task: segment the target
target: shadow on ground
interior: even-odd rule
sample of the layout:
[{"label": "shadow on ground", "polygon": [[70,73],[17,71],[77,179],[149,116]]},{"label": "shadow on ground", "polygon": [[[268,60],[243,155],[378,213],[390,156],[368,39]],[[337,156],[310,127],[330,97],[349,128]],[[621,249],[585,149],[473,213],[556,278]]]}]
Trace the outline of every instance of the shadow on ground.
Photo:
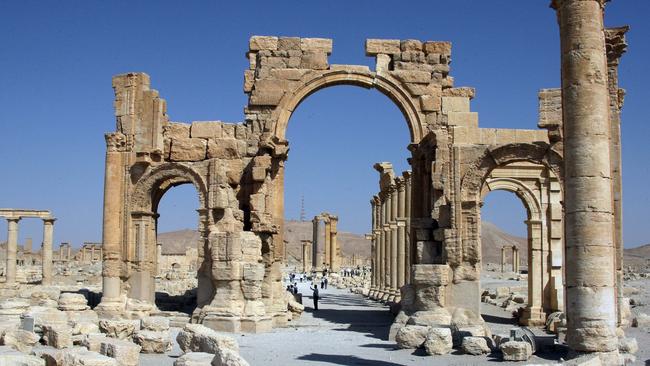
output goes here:
[{"label": "shadow on ground", "polygon": [[322,362],[329,363],[339,365],[362,365],[385,366],[400,366],[401,364],[386,361],[366,359],[355,356],[349,355],[321,354],[314,353],[302,356],[300,356],[297,360],[310,361]]}]

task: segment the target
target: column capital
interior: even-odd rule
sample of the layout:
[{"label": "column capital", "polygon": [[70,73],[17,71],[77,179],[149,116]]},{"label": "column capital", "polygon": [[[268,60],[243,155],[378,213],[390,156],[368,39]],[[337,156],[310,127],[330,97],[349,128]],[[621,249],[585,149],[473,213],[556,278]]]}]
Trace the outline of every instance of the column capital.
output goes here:
[{"label": "column capital", "polygon": [[563,3],[574,1],[592,1],[596,2],[600,4],[601,8],[604,8],[606,3],[610,1],[611,0],[551,0],[550,7],[555,10],[559,10]]},{"label": "column capital", "polygon": [[132,143],[129,143],[128,137],[124,134],[120,132],[112,132],[105,134],[106,147],[108,152],[120,152],[129,151],[131,147]]},{"label": "column capital", "polygon": [[629,30],[630,26],[621,26],[623,27],[609,28],[605,28],[606,49],[608,64],[611,66],[617,66],[622,56],[627,50],[628,45],[626,41],[625,35]]},{"label": "column capital", "polygon": [[23,218],[21,217],[7,217],[6,219],[8,222],[17,223]]},{"label": "column capital", "polygon": [[54,218],[44,218],[42,219],[44,223],[44,224],[49,225],[47,224],[51,225],[55,223],[54,222],[58,219]]}]

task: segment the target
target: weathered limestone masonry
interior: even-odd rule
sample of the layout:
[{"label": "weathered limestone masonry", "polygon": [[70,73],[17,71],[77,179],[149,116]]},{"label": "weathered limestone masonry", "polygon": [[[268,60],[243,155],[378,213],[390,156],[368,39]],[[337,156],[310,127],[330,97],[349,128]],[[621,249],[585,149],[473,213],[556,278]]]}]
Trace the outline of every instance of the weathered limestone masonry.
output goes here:
[{"label": "weathered limestone masonry", "polygon": [[[373,230],[371,236],[371,257],[374,263],[372,268],[371,287],[368,297],[389,302],[399,302],[401,298],[400,289],[410,281],[410,256],[406,256],[410,251],[410,238],[408,232],[407,208],[411,207],[407,198],[410,194],[411,187],[410,172],[403,172],[402,177],[395,177],[391,163],[384,162],[375,164],[375,168],[380,174],[380,191],[371,202],[373,210],[372,214]],[[379,267],[375,263],[380,263]]]},{"label": "weathered limestone masonry", "polygon": [[302,256],[301,260],[302,266],[302,272],[305,273],[310,272],[313,267],[311,260],[311,257],[310,252],[312,248],[312,244],[311,240],[301,240],[302,246]]},{"label": "weathered limestone masonry", "polygon": [[52,252],[53,226],[56,219],[52,217],[50,211],[38,210],[12,209],[0,209],[0,217],[6,218],[8,223],[6,266],[5,272],[6,276],[4,285],[10,287],[16,285],[16,258],[18,239],[19,221],[23,218],[39,218],[43,220],[43,238],[41,255],[42,269],[42,284],[47,285],[51,284],[52,280]]},{"label": "weathered limestone masonry", "polygon": [[[586,352],[617,352],[617,307],[617,243],[619,236],[620,222],[614,218],[621,206],[614,197],[620,193],[620,171],[618,121],[612,122],[612,103],[620,104],[618,90],[610,91],[604,12],[605,0],[554,0],[551,5],[557,11],[561,43],[563,123],[566,184],[565,206],[566,254],[574,263],[566,267],[567,318],[568,322],[567,341],[574,350]],[[620,53],[622,32],[618,32],[619,45],[616,53]],[[615,102],[610,100],[610,95],[613,91]]]},{"label": "weathered limestone masonry", "polygon": [[[321,270],[326,268],[335,273],[340,270],[340,248],[337,242],[337,229],[338,217],[328,213],[322,213],[313,218],[313,242],[312,247],[313,269],[316,270],[317,265],[318,253],[322,252]],[[320,222],[324,222],[324,237],[323,250],[319,251],[319,240],[321,236],[320,231]]]}]

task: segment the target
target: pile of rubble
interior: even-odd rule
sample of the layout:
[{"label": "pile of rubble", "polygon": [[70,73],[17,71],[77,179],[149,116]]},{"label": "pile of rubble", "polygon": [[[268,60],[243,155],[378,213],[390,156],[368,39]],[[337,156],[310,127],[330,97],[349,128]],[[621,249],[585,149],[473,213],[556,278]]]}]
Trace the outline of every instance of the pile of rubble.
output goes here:
[{"label": "pile of rubble", "polygon": [[518,317],[526,306],[528,302],[526,293],[528,288],[522,287],[499,287],[497,288],[485,289],[482,294],[481,299],[482,302],[501,307],[505,309],[508,312],[513,314],[513,316]]}]

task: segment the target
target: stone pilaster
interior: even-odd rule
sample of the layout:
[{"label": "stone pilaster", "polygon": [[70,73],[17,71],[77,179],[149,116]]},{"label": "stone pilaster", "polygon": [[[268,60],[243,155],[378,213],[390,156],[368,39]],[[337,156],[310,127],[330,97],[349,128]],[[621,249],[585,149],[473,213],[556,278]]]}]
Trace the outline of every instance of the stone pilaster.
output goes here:
[{"label": "stone pilaster", "polygon": [[604,0],[555,0],[552,5],[557,10],[561,44],[563,121],[564,127],[565,199],[566,264],[567,326],[567,342],[572,349],[581,352],[608,352],[617,350],[616,322],[615,257],[610,142],[609,100],[607,66],[603,17]]}]

